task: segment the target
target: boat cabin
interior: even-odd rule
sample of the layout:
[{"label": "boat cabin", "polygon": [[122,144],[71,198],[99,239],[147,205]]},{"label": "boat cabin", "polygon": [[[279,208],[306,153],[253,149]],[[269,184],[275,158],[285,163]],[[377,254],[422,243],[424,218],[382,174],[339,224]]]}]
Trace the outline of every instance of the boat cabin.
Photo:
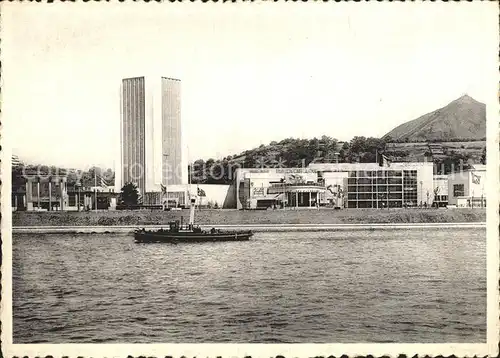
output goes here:
[{"label": "boat cabin", "polygon": [[171,232],[188,231],[197,232],[201,232],[201,228],[193,226],[194,225],[187,225],[183,226],[179,220],[175,220],[177,221],[173,221],[169,222],[169,231]]},{"label": "boat cabin", "polygon": [[170,222],[169,223],[169,228],[171,232],[178,232],[179,230],[179,221],[172,221]]}]

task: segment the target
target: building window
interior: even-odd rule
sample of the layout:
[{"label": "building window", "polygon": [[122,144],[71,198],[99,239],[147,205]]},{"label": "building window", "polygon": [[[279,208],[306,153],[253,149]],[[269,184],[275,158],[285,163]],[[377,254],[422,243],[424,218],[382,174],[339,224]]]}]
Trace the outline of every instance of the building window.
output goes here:
[{"label": "building window", "polygon": [[68,206],[76,206],[77,197],[76,193],[75,195],[68,195]]},{"label": "building window", "polygon": [[372,192],[372,186],[365,185],[363,186],[359,186],[358,188],[358,192]]},{"label": "building window", "polygon": [[372,193],[359,193],[358,195],[358,199],[361,200],[372,200]]},{"label": "building window", "polygon": [[358,184],[361,185],[370,185],[372,184],[372,180],[369,178],[362,178],[358,179]]},{"label": "building window", "polygon": [[417,171],[415,170],[404,170],[404,176],[407,177],[411,177],[416,178],[417,176]]},{"label": "building window", "polygon": [[454,197],[464,196],[465,195],[464,184],[454,184],[453,187],[453,193]]},{"label": "building window", "polygon": [[447,202],[447,199],[448,201],[447,195],[437,195],[436,198],[436,200],[434,201]]},{"label": "building window", "polygon": [[357,187],[352,185],[348,185],[348,192],[351,193],[356,193],[357,191]]},{"label": "building window", "polygon": [[400,177],[402,176],[402,172],[400,171],[387,171],[387,176],[392,177]]},{"label": "building window", "polygon": [[402,182],[401,178],[389,178],[388,181],[389,184],[402,184]]},{"label": "building window", "polygon": [[386,193],[388,190],[386,185],[380,185],[378,186],[377,187],[377,192],[380,193]]},{"label": "building window", "polygon": [[370,201],[358,201],[358,208],[373,208],[372,202]]},{"label": "building window", "polygon": [[389,193],[388,195],[389,199],[393,199],[402,200],[402,193]]},{"label": "building window", "polygon": [[390,185],[388,189],[388,191],[393,192],[402,192],[402,186],[394,185]]}]

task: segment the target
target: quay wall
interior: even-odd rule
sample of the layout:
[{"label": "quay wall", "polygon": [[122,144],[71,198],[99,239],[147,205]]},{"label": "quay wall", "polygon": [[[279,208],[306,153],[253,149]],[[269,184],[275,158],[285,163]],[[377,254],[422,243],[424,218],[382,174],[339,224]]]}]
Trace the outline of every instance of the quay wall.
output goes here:
[{"label": "quay wall", "polygon": [[[196,212],[196,223],[202,225],[239,225],[294,224],[322,225],[345,224],[378,224],[429,223],[479,223],[486,222],[486,209],[463,209],[396,209],[392,210],[370,209],[357,209],[335,210],[328,209],[312,210],[280,210],[248,211],[221,209],[212,209],[200,210]],[[189,211],[160,211],[137,210],[133,211],[63,212],[12,212],[12,227],[41,226],[95,226],[164,225],[172,220],[189,220]]]},{"label": "quay wall", "polygon": [[[246,229],[255,232],[322,232],[326,231],[333,232],[345,231],[404,230],[436,230],[469,229],[486,229],[486,223],[416,223],[410,224],[407,223],[403,224],[315,224],[311,225],[291,224],[273,224],[261,225],[257,224],[221,225],[217,225],[217,228],[224,230]],[[25,227],[13,227],[13,234],[124,234],[128,235],[134,232],[138,226],[31,226]],[[142,227],[149,230],[157,230],[162,226],[150,225]],[[210,230],[212,225],[201,225],[202,230]]]}]

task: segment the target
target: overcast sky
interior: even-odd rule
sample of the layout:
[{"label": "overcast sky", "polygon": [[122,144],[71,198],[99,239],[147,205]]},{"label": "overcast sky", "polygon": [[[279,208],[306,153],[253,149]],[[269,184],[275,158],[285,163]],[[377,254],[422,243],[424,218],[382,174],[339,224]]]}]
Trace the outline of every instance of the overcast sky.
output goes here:
[{"label": "overcast sky", "polygon": [[466,93],[485,104],[495,96],[487,86],[497,59],[497,17],[494,3],[469,3],[273,4],[155,4],[57,3],[44,6],[34,3],[2,3],[3,113],[8,122],[7,131],[14,153],[28,161],[76,167],[94,164],[111,167],[118,158],[119,123],[119,85],[123,77],[154,75],[180,78],[182,82],[182,106],[183,138],[191,159],[221,157],[287,137],[319,137],[325,134],[346,141],[356,135],[381,136],[397,125],[443,106]]}]

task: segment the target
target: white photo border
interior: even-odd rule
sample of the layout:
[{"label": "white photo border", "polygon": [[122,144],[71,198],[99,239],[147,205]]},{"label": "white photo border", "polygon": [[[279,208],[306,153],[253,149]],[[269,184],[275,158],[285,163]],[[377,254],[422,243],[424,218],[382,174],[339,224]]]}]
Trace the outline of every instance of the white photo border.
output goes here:
[{"label": "white photo border", "polygon": [[[487,342],[476,344],[387,344],[372,343],[346,344],[17,344],[13,344],[12,307],[12,249],[11,170],[11,147],[9,132],[16,123],[8,117],[10,102],[8,94],[9,83],[2,80],[1,145],[1,205],[2,275],[1,327],[2,353],[6,358],[27,356],[78,357],[125,357],[129,356],[166,357],[273,357],[277,356],[292,357],[366,356],[370,355],[375,357],[386,356],[396,357],[401,354],[408,356],[448,356],[453,355],[459,357],[486,356],[497,356],[500,332],[499,327],[499,192],[500,185],[499,176],[499,119],[500,107],[498,46],[500,42],[498,32],[495,36],[496,43],[492,43],[492,58],[488,62],[491,67],[491,83],[487,83],[491,91],[491,97],[487,103],[487,162],[488,179],[487,237]],[[214,4],[206,3],[202,6],[247,6],[248,11],[257,11],[258,2],[244,4],[224,3]],[[14,6],[61,6],[55,3],[50,4],[30,3],[22,2],[25,4],[1,3],[2,10]],[[498,28],[498,6],[495,1],[483,5],[492,7],[492,16],[484,21],[495,21]],[[296,3],[292,6],[330,6],[334,4],[320,2],[316,4]],[[373,6],[375,11],[378,4],[358,3],[354,6]],[[111,3],[104,3],[99,5],[110,7]],[[4,25],[4,10],[0,24]],[[395,4],[395,6],[408,6],[409,4]],[[436,2],[430,6],[441,6]],[[178,6],[191,5],[175,3]],[[453,2],[447,6],[457,6]],[[2,67],[3,73],[9,69]],[[115,4],[122,6],[126,4]]]}]

